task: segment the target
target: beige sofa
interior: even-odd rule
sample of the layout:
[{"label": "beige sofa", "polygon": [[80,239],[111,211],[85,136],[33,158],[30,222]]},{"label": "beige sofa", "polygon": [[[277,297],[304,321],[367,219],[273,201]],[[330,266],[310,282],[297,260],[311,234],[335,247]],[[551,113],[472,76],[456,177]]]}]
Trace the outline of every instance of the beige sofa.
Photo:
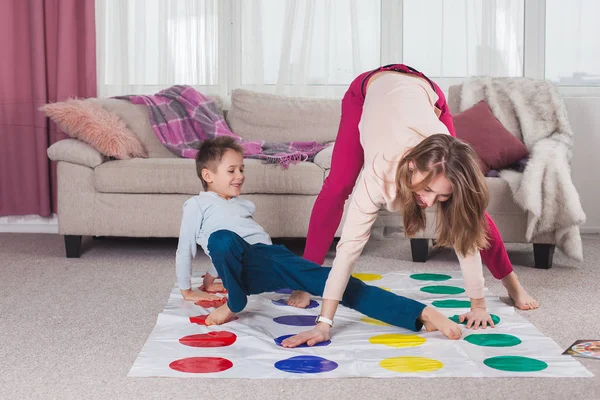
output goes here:
[{"label": "beige sofa", "polygon": [[[149,151],[149,158],[110,161],[93,148],[78,140],[68,139],[57,142],[48,149],[49,158],[58,162],[58,211],[59,233],[64,235],[67,257],[80,257],[82,236],[178,237],[183,202],[203,189],[195,171],[194,160],[179,158],[168,151],[157,139],[149,123],[145,106],[135,105],[123,100],[111,99],[94,99],[106,109],[117,114],[140,139]],[[246,181],[242,195],[256,204],[256,219],[272,237],[305,237],[313,204],[329,171],[332,150],[331,146],[317,154],[313,162],[302,162],[284,170],[277,165],[265,164],[258,160],[246,159]],[[231,107],[226,117],[232,130],[246,139],[283,142],[295,140],[334,142],[340,116],[340,101],[334,100],[284,97],[257,93],[239,89],[232,92]],[[499,178],[487,178],[492,200],[488,208],[506,242],[525,242],[527,214],[514,203],[508,185]],[[426,262],[430,242],[434,237],[435,216],[433,212],[428,220],[428,229],[417,238],[411,240],[413,261]],[[551,237],[535,239],[535,266],[547,268],[551,266],[554,248]],[[379,219],[386,224],[400,224],[399,218],[383,210]],[[449,103],[455,112],[457,101],[454,87],[450,92]]]}]

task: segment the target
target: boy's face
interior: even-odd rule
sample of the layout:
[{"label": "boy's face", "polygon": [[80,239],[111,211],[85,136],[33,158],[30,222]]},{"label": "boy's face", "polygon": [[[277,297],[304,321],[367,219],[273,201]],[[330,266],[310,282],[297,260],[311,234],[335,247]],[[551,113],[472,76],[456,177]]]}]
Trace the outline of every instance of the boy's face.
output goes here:
[{"label": "boy's face", "polygon": [[206,168],[202,170],[202,175],[208,186],[208,190],[212,191],[224,198],[229,199],[240,195],[242,186],[244,182],[244,169],[243,156],[234,150],[228,149],[223,156],[215,171]]}]

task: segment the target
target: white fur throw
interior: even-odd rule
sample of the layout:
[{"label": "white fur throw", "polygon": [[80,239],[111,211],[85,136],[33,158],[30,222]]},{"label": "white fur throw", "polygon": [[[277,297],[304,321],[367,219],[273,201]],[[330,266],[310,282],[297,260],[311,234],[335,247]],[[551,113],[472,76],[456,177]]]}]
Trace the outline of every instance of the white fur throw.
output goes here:
[{"label": "white fur throw", "polygon": [[553,84],[547,81],[534,80],[526,78],[502,78],[478,77],[467,80],[462,86],[460,110],[464,111],[482,100],[486,101],[495,115],[508,131],[523,141],[530,153],[529,161],[523,173],[510,170],[501,170],[500,177],[509,183],[515,200],[523,209],[529,212],[526,237],[529,242],[539,234],[554,233],[556,246],[569,257],[578,260],[583,258],[579,226],[586,220],[577,191],[572,182],[570,165],[573,134],[563,100]]}]

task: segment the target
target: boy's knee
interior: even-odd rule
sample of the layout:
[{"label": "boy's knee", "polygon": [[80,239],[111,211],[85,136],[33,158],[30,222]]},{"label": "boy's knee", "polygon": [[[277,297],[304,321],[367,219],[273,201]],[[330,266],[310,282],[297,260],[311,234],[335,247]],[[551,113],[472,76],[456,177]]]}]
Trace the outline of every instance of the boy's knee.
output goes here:
[{"label": "boy's knee", "polygon": [[209,238],[207,246],[210,253],[225,253],[230,251],[240,238],[237,234],[231,231],[227,230],[219,230],[212,233]]}]

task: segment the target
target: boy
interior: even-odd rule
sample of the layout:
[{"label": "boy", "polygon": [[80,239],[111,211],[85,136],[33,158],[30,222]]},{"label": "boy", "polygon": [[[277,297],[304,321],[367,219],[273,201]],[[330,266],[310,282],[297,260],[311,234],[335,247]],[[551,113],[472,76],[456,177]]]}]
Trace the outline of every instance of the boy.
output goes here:
[{"label": "boy", "polygon": [[[244,179],[243,149],[233,138],[225,136],[203,142],[196,157],[196,169],[205,191],[185,202],[177,255],[177,278],[180,289],[185,299],[210,298],[205,294],[190,290],[191,260],[195,255],[197,242],[212,259],[211,279],[219,275],[229,294],[227,302],[210,313],[206,320],[206,325],[220,325],[231,319],[235,313],[243,310],[247,303],[247,296],[287,288],[302,290],[317,296],[321,296],[331,268],[312,263],[294,254],[282,246],[272,245],[269,235],[252,218],[255,208],[253,203],[239,198]],[[428,331],[438,330],[451,339],[460,339],[461,328],[433,308],[418,302],[366,284],[355,278],[351,277],[341,303],[375,319],[416,331],[425,326]],[[314,330],[286,339],[282,344],[286,347],[295,347],[303,343],[312,345],[329,339],[332,320],[319,315]]]}]

